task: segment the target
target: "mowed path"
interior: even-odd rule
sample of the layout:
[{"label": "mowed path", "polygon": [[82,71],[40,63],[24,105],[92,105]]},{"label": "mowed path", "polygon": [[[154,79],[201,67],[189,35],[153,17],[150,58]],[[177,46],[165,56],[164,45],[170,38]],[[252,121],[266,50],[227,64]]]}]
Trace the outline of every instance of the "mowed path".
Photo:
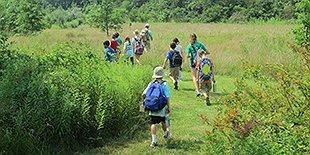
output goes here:
[{"label": "mowed path", "polygon": [[212,106],[206,106],[203,97],[195,97],[195,93],[193,88],[193,84],[190,78],[190,74],[186,72],[184,80],[180,82],[180,90],[177,91],[172,89],[172,80],[166,79],[169,83],[172,95],[171,102],[171,135],[168,141],[162,137],[161,125],[157,130],[157,140],[160,145],[156,148],[150,148],[151,137],[149,134],[149,130],[144,131],[141,136],[137,136],[132,140],[118,146],[107,146],[95,149],[83,154],[91,155],[96,154],[131,154],[151,154],[149,155],[158,154],[205,154],[205,139],[204,137],[208,128],[207,125],[202,123],[200,117],[197,116],[202,113],[212,119],[220,111],[224,110],[225,106],[219,101],[220,97],[225,96],[234,89],[233,83],[234,79],[226,76],[216,76],[218,92],[212,94],[211,100]]}]

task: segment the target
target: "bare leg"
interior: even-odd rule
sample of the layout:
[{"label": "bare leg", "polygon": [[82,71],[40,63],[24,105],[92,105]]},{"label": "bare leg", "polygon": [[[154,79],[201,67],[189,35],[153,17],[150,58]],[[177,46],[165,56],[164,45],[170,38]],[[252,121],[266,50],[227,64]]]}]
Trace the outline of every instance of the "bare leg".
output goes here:
[{"label": "bare leg", "polygon": [[193,68],[191,68],[192,76],[193,81],[196,92],[199,92],[198,83],[197,79],[196,78],[196,73],[197,71]]},{"label": "bare leg", "polygon": [[174,83],[175,82],[175,78],[171,76],[169,76],[170,78],[173,82]]},{"label": "bare leg", "polygon": [[164,132],[167,131],[166,123],[165,122],[161,122],[162,126],[162,128]]},{"label": "bare leg", "polygon": [[135,55],[137,64],[141,65],[140,60],[140,55],[136,55],[138,54]]},{"label": "bare leg", "polygon": [[156,135],[156,124],[152,124],[151,127],[151,133],[152,135]]}]

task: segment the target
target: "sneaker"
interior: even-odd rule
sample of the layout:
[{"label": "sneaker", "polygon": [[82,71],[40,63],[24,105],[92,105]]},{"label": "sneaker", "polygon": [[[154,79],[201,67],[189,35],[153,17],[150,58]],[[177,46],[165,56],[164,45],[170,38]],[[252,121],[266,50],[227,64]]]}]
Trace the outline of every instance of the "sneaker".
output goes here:
[{"label": "sneaker", "polygon": [[178,84],[177,80],[174,84],[174,89],[177,90],[178,90]]},{"label": "sneaker", "polygon": [[167,132],[164,132],[164,136],[163,136],[166,140],[169,136],[170,132],[169,131],[165,131]]},{"label": "sneaker", "polygon": [[197,91],[196,94],[197,98],[198,97],[201,95],[199,91]]},{"label": "sneaker", "polygon": [[157,143],[153,142],[152,142],[150,146],[151,147],[153,148],[157,146]]},{"label": "sneaker", "polygon": [[211,105],[209,97],[207,97],[206,99],[206,103],[209,107]]}]

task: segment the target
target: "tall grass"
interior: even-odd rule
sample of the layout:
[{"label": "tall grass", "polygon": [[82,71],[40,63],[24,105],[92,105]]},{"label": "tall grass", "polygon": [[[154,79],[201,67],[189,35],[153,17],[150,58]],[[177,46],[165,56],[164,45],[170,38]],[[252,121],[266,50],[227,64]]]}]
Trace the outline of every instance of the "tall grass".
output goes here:
[{"label": "tall grass", "polygon": [[[212,53],[210,56],[214,59],[215,67],[216,65],[217,74],[228,75],[238,75],[240,72],[241,60],[246,59],[252,64],[277,63],[290,63],[286,60],[292,60],[296,57],[291,54],[286,42],[292,39],[289,33],[293,25],[279,24],[238,24],[200,24],[178,23],[154,23],[150,25],[153,32],[154,39],[151,52],[145,53],[142,57],[142,63],[154,66],[161,65],[166,54],[169,49],[169,45],[174,37],[178,37],[180,40],[184,50],[187,46],[189,42],[189,35],[195,32],[198,36],[198,40],[205,44]],[[44,31],[39,35],[35,36],[19,37],[14,37],[10,39],[15,41],[17,47],[24,49],[32,49],[34,54],[42,54],[47,53],[54,44],[70,40],[88,42],[93,50],[98,56],[102,56],[102,40],[111,39],[98,29],[87,27],[89,26],[82,26],[77,29],[71,29],[61,30],[51,29]],[[124,25],[121,31],[121,39],[128,35],[132,36],[135,29],[142,30],[144,24],[134,23],[132,26]],[[186,71],[188,68],[188,61],[184,64]]]},{"label": "tall grass", "polygon": [[92,53],[91,48],[84,44],[71,42],[54,46],[50,53],[46,55],[37,57],[11,52],[5,56],[9,58],[1,62],[6,66],[0,79],[0,143],[1,153],[8,154],[31,154],[46,153],[54,148],[65,149],[70,149],[82,145],[90,146],[97,145],[98,139],[104,139],[119,135],[119,133],[126,133],[130,134],[131,128],[140,120],[144,120],[144,116],[139,113],[139,108],[141,97],[141,93],[150,80],[152,72],[152,68],[140,66],[133,67],[126,64],[111,64],[100,60],[96,55]]}]

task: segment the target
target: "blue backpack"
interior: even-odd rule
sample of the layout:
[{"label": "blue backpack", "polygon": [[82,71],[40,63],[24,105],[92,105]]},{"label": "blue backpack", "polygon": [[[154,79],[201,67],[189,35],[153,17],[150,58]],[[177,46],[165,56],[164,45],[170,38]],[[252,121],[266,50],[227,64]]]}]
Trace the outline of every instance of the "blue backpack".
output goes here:
[{"label": "blue backpack", "polygon": [[150,111],[154,112],[155,111],[159,111],[163,109],[167,104],[167,102],[168,98],[166,96],[164,92],[162,84],[166,81],[164,81],[161,83],[159,83],[155,80],[150,86],[147,91],[146,93],[146,97],[144,101],[144,106],[146,111]]}]

